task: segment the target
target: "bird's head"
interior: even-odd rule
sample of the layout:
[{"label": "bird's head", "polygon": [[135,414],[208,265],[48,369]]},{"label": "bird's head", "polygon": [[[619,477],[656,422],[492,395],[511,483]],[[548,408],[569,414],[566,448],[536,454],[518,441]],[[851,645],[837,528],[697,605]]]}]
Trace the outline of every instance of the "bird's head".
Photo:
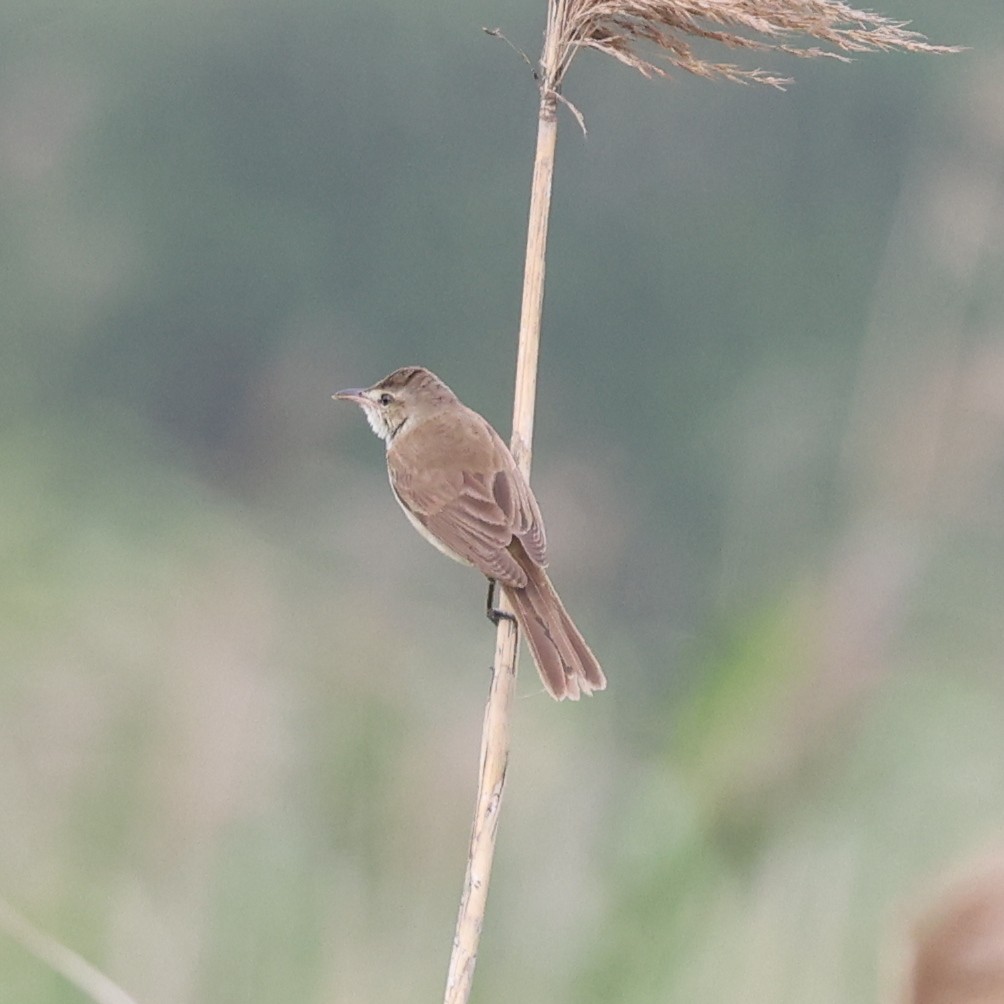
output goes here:
[{"label": "bird's head", "polygon": [[375,434],[388,443],[408,424],[417,422],[437,411],[445,405],[456,402],[456,396],[441,380],[428,370],[421,367],[406,367],[396,370],[369,388],[340,390],[333,395],[333,399],[350,401],[360,406]]}]

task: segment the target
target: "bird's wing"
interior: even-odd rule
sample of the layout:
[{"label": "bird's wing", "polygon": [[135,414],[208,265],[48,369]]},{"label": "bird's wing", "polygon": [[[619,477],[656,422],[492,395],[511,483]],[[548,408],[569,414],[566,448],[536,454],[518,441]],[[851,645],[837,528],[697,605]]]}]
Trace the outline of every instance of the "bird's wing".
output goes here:
[{"label": "bird's wing", "polygon": [[493,495],[500,507],[508,515],[513,534],[522,544],[527,554],[536,565],[543,567],[547,566],[546,541],[543,521],[534,495],[527,480],[517,465],[508,448],[495,431],[488,426],[504,461],[495,477],[493,485]]},{"label": "bird's wing", "polygon": [[526,574],[509,549],[514,537],[522,542],[532,561],[543,555],[543,533],[535,500],[510,455],[484,419],[475,425],[422,429],[423,436],[406,435],[395,441],[388,453],[388,466],[392,487],[402,506],[421,527],[450,554],[477,567],[483,574],[504,584],[520,588],[526,584]]}]

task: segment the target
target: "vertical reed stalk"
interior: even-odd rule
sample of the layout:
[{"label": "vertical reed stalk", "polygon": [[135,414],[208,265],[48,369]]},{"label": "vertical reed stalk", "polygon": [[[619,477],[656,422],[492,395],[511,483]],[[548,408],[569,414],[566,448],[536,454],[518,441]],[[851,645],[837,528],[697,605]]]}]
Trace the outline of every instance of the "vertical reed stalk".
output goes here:
[{"label": "vertical reed stalk", "polygon": [[[516,685],[518,635],[514,621],[502,617],[498,623],[492,678],[483,725],[478,791],[467,866],[447,980],[444,1004],[465,1004],[469,1000],[484,919],[509,754],[511,709]],[[537,368],[544,287],[546,247],[557,133],[556,96],[546,85],[542,89],[530,204],[513,412],[512,453],[523,472],[529,477],[531,460]],[[504,591],[499,590],[499,608],[508,614],[512,612]]]}]

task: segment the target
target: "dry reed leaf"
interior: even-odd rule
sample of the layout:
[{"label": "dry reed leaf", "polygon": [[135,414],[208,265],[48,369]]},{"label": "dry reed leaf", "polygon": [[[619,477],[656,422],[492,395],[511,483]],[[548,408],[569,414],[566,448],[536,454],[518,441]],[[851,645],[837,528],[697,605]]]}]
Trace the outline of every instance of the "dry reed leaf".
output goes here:
[{"label": "dry reed leaf", "polygon": [[[548,0],[548,45],[542,65],[544,87],[557,92],[576,53],[585,47],[605,53],[648,76],[666,76],[665,63],[705,78],[720,78],[743,84],[754,82],[781,88],[792,81],[760,69],[747,69],[728,62],[711,61],[694,53],[691,38],[751,51],[779,51],[801,57],[827,57],[849,62],[849,54],[897,49],[914,52],[950,53],[960,51],[960,47],[935,45],[903,23],[872,12],[859,10],[836,0]],[[830,48],[798,44],[801,38],[819,40]]]}]

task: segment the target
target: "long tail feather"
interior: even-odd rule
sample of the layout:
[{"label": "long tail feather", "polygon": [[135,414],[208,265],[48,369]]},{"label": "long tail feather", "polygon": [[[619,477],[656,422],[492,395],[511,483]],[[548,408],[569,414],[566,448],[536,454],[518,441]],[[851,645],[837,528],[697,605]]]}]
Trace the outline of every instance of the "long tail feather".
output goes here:
[{"label": "long tail feather", "polygon": [[568,614],[544,570],[528,560],[521,563],[528,576],[526,588],[506,588],[507,593],[515,608],[518,623],[527,641],[545,687],[554,698],[577,700],[581,694],[587,694],[606,688],[606,679],[598,662]]}]

